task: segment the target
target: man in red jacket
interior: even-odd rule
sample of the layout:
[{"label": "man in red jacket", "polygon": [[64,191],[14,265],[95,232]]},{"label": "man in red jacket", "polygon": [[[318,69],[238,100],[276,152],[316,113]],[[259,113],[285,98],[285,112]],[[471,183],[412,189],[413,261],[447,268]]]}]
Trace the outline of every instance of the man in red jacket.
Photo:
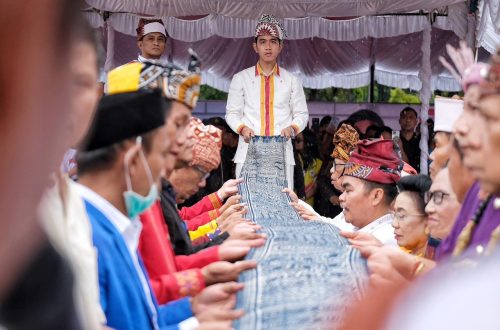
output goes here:
[{"label": "man in red jacket", "polygon": [[[163,193],[170,196],[175,200],[174,203],[182,203],[193,194],[197,192],[199,188],[206,184],[205,177],[212,167],[209,162],[205,162],[205,166],[198,166],[196,170],[193,167],[193,154],[207,151],[203,143],[196,144],[196,141],[200,135],[204,136],[205,127],[211,127],[204,125],[200,119],[192,117],[187,132],[188,139],[182,146],[176,156],[175,161],[171,161],[167,165],[165,178],[169,178],[163,182]],[[238,184],[243,180],[239,179],[232,179],[225,182],[219,190],[202,198],[199,202],[189,207],[182,207],[178,212],[181,218],[185,221],[190,231],[196,230],[200,226],[208,223],[220,217],[222,213],[235,203],[236,197],[224,203],[224,201],[238,192]],[[220,163],[220,150],[213,150],[211,151],[215,156],[211,158],[212,165],[215,162]],[[200,176],[201,171],[204,175]],[[192,149],[196,146],[196,150]]]},{"label": "man in red jacket", "polygon": [[[205,126],[198,118],[191,118],[188,133],[189,138],[180,150],[175,161],[175,168],[173,172],[168,168],[173,162],[167,165],[167,173],[171,173],[169,177],[172,182],[162,179],[161,200],[161,206],[164,218],[168,227],[171,244],[176,255],[190,255],[209,246],[219,245],[227,239],[255,239],[262,236],[254,232],[260,228],[243,220],[242,216],[245,211],[243,205],[239,203],[241,196],[235,195],[238,191],[238,185],[242,180],[229,180],[216,192],[205,197],[195,205],[178,210],[177,204],[197,191],[205,182],[205,175],[220,164],[220,133],[214,126]],[[215,138],[217,143],[211,143],[207,137]],[[236,228],[238,221],[243,223]],[[228,201],[222,204],[225,199]]]},{"label": "man in red jacket", "polygon": [[[157,202],[151,209],[141,215],[143,227],[139,249],[149,274],[153,289],[159,302],[166,302],[187,295],[194,295],[208,285],[220,282],[235,280],[242,271],[255,267],[255,263],[251,261],[241,261],[234,263],[229,262],[244,258],[252,246],[259,246],[264,243],[263,239],[259,239],[245,242],[241,241],[231,241],[218,246],[211,247],[190,255],[176,255],[170,240],[169,228],[164,219],[160,206]],[[196,153],[191,163],[200,164],[206,161],[206,156]],[[211,139],[211,143],[203,143],[207,150],[212,150],[216,142]],[[177,231],[184,231],[187,236],[186,228],[181,228]],[[202,165],[200,170],[204,170],[206,165]]]}]

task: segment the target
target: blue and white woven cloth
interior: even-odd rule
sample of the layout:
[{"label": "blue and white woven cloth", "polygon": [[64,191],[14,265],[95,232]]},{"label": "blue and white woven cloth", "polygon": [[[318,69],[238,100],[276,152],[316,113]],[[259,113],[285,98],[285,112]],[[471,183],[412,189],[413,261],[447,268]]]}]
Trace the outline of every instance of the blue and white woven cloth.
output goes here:
[{"label": "blue and white woven cloth", "polygon": [[366,264],[357,250],[353,249],[333,225],[320,222],[302,220],[289,204],[290,199],[282,190],[286,185],[284,158],[285,139],[281,137],[254,137],[249,147],[245,163],[242,170],[244,181],[240,186],[240,192],[249,209],[248,218],[262,226],[268,238],[264,247],[252,250],[246,258],[258,261],[258,267],[240,275],[239,281],[246,284],[244,290],[239,293],[237,299],[237,308],[245,309],[245,315],[233,325],[240,330],[274,329],[333,329],[340,324],[345,310],[352,298],[359,298],[364,292],[367,276]]}]

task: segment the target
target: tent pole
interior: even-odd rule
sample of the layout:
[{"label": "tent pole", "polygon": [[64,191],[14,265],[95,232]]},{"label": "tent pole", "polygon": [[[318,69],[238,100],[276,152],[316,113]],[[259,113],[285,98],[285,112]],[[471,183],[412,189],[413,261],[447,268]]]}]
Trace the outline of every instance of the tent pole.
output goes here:
[{"label": "tent pole", "polygon": [[369,98],[369,103],[374,103],[374,99],[375,81],[374,82],[375,67],[373,63],[370,67],[370,79]]},{"label": "tent pole", "polygon": [[106,56],[105,64],[104,66],[104,70],[106,73],[110,71],[113,67],[114,56],[115,40],[114,36],[115,38],[114,30],[109,21],[109,13],[108,11],[108,15],[106,15],[106,11],[103,15],[103,17],[105,21],[105,27],[107,34]]},{"label": "tent pole", "polygon": [[420,164],[420,173],[424,174],[428,174],[428,144],[429,134],[427,124],[429,106],[431,95],[431,80],[432,74],[430,57],[431,55],[431,34],[432,26],[429,19],[429,21],[423,31],[423,35],[421,48],[422,52],[422,66],[420,70],[419,75],[422,85],[419,95],[422,104],[420,114],[421,123],[420,127],[421,131],[421,138],[419,146],[421,151]]}]

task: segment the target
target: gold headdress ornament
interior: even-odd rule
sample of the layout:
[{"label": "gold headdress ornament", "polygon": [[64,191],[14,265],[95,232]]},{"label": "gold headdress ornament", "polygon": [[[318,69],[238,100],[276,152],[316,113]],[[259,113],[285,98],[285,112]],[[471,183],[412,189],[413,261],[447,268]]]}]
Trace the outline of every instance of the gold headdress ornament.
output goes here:
[{"label": "gold headdress ornament", "polygon": [[341,159],[347,162],[349,159],[350,153],[355,149],[357,144],[359,141],[359,135],[357,131],[353,127],[348,124],[344,123],[336,132],[333,138],[334,149],[331,156],[334,158]]},{"label": "gold headdress ornament", "polygon": [[163,66],[155,64],[135,62],[126,64],[110,71],[108,75],[107,94],[114,94],[160,88],[168,99],[180,102],[192,109],[195,107],[199,96],[201,80],[200,62],[195,52],[190,49],[190,59],[187,71],[173,65]]},{"label": "gold headdress ornament", "polygon": [[189,49],[190,59],[187,70],[184,70],[174,66],[169,67],[167,70],[168,72],[166,76],[168,82],[164,91],[167,98],[183,103],[192,109],[195,107],[200,94],[201,76],[200,61],[196,53],[191,49]]},{"label": "gold headdress ornament", "polygon": [[258,21],[255,31],[255,37],[267,35],[278,38],[282,42],[287,35],[280,21],[274,16],[270,14],[264,14]]}]

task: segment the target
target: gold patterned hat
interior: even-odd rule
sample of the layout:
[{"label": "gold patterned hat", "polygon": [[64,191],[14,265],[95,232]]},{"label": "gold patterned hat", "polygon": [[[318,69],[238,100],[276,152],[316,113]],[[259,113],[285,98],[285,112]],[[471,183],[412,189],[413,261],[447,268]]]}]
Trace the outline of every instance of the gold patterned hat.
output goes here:
[{"label": "gold patterned hat", "polygon": [[208,173],[215,169],[219,166],[221,159],[220,151],[222,146],[222,131],[214,126],[212,125],[204,125],[200,119],[192,117],[190,124],[192,131],[192,138],[194,139],[193,152],[193,158],[190,165],[199,167],[203,170]]},{"label": "gold patterned hat", "polygon": [[331,156],[334,158],[341,159],[347,162],[349,159],[350,153],[355,149],[357,144],[359,140],[359,135],[357,131],[350,125],[345,123],[335,132],[333,139],[334,148],[333,152]]},{"label": "gold patterned hat", "polygon": [[354,177],[381,184],[396,184],[399,180],[401,176],[401,170],[404,164],[395,150],[395,143],[391,140],[378,139],[376,140],[361,140],[357,145],[357,149],[351,154],[347,163],[344,168],[344,175]]},{"label": "gold patterned hat", "polygon": [[275,16],[268,14],[264,14],[258,21],[255,31],[254,37],[269,35],[277,38],[281,41],[283,41],[286,35],[286,33],[281,23]]},{"label": "gold patterned hat", "polygon": [[190,61],[187,70],[181,69],[173,65],[164,66],[148,63],[132,62],[116,68],[108,73],[107,90],[107,94],[115,94],[160,88],[168,99],[182,103],[191,109],[195,108],[200,92],[201,77],[200,62],[196,54],[190,49]]},{"label": "gold patterned hat", "polygon": [[183,70],[175,66],[171,66],[168,68],[167,81],[166,87],[164,91],[167,98],[180,102],[192,109],[196,107],[197,102],[200,93],[201,77],[200,61],[197,55],[193,50],[189,49],[190,55],[190,59],[187,70]]}]

